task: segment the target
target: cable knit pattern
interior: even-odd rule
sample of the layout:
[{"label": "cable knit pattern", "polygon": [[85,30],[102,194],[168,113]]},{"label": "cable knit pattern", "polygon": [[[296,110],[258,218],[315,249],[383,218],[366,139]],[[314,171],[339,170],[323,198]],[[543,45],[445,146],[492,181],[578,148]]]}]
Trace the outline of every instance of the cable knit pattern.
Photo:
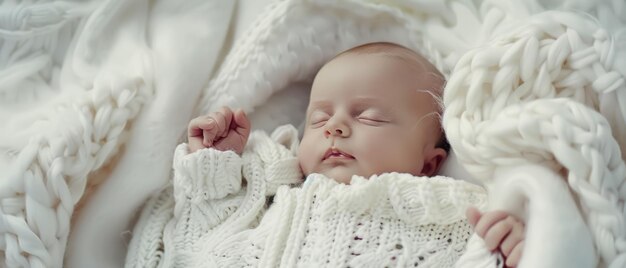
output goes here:
[{"label": "cable knit pattern", "polygon": [[[275,130],[271,137],[261,132],[252,132],[242,157],[231,151],[222,152],[209,148],[189,154],[187,144],[181,144],[176,149],[173,166],[174,170],[173,187],[167,188],[149,202],[136,226],[126,262],[126,267],[151,267],[157,265],[168,267],[187,267],[192,266],[197,253],[205,248],[198,247],[198,241],[209,239],[213,241],[223,241],[235,232],[255,226],[265,211],[265,204],[269,194],[268,189],[276,189],[279,184],[293,184],[301,182],[302,175],[293,152],[297,143],[297,131],[290,125]],[[242,188],[242,173],[246,175],[246,186]],[[268,172],[276,177],[265,177]]]},{"label": "cable knit pattern", "polygon": [[[186,144],[179,145],[175,154],[174,175],[175,210],[172,214],[170,188],[166,190],[147,206],[137,225],[125,267],[249,267],[289,267],[300,266],[323,267],[351,266],[358,267],[369,266],[378,267],[389,266],[452,267],[465,250],[466,243],[471,234],[471,228],[464,218],[465,209],[470,205],[485,208],[486,196],[482,188],[465,182],[444,177],[422,178],[408,174],[390,173],[368,178],[354,176],[350,185],[341,184],[319,174],[310,175],[303,187],[292,187],[302,178],[293,151],[281,144],[292,145],[298,134],[292,126],[277,128],[271,138],[261,132],[253,132],[242,158],[231,152],[222,152],[211,149],[204,149],[189,155]],[[220,187],[218,198],[205,198],[210,187]],[[247,186],[239,189],[235,184],[240,181],[242,164]],[[269,210],[265,211],[266,197],[274,195],[274,201]],[[162,218],[173,215],[168,224],[176,227],[172,230],[164,226]],[[155,243],[162,243],[161,247],[155,247]]]},{"label": "cable knit pattern", "polygon": [[[198,250],[194,246],[198,239],[231,216],[240,205],[244,196],[239,194],[241,187],[241,173],[242,163],[241,158],[233,151],[220,151],[210,148],[200,150],[190,155],[187,144],[181,144],[176,149],[173,167],[174,169],[173,187],[175,203],[174,212],[174,221],[170,223],[175,227],[171,239],[173,245],[170,249],[176,253],[172,257],[173,266],[182,267],[189,267],[194,252]],[[165,248],[169,248],[166,243]]]},{"label": "cable knit pattern", "polygon": [[[176,189],[181,192],[181,195],[199,198],[203,200],[190,200],[194,203],[212,199],[220,199],[231,193],[239,192],[241,185],[241,159],[235,152],[231,151],[222,152],[211,148],[203,149],[199,150],[193,157],[189,156],[189,147],[185,144],[181,144],[176,149],[174,157],[174,184],[177,185]],[[212,178],[209,180],[204,178]]]},{"label": "cable knit pattern", "polygon": [[173,216],[173,210],[175,202],[173,196],[172,188],[164,190],[161,194],[150,199],[145,205],[146,209],[143,210],[136,224],[137,228],[134,230],[135,236],[131,241],[128,249],[132,249],[139,253],[129,255],[127,262],[132,263],[138,267],[154,267],[163,261],[163,246],[165,238],[162,233],[168,223]]}]

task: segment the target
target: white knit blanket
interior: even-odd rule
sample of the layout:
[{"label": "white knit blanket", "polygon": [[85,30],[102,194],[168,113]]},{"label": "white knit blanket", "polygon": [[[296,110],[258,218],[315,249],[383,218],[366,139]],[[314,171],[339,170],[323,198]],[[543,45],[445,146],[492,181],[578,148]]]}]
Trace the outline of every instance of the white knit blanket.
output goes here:
[{"label": "white knit blanket", "polygon": [[[381,1],[282,0],[273,2],[241,37],[233,41],[233,13],[242,8],[233,1],[118,0],[5,2],[0,3],[0,244],[2,267],[119,267],[124,253],[120,235],[129,225],[137,208],[168,179],[172,153],[191,116],[227,105],[251,111],[257,127],[269,129],[280,124],[302,120],[308,84],[318,68],[340,50],[371,41],[391,41],[416,49],[430,58],[449,80],[445,90],[444,126],[462,165],[489,189],[492,208],[503,208],[527,220],[528,232],[522,267],[626,266],[625,184],[626,126],[626,3],[622,0],[517,1],[407,0]],[[478,240],[471,240],[469,257],[465,263],[475,263],[484,252]],[[79,214],[73,213],[79,200],[84,204]]]}]

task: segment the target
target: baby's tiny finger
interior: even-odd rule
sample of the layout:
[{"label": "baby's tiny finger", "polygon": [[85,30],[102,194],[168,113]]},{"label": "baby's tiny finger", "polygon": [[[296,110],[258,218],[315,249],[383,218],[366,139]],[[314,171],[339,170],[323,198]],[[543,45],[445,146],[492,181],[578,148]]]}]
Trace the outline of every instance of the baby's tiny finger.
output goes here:
[{"label": "baby's tiny finger", "polygon": [[216,124],[216,128],[215,137],[224,137],[228,132],[228,125],[226,125],[226,120],[224,115],[220,112],[214,112],[212,116],[213,120],[215,120]]},{"label": "baby's tiny finger", "polygon": [[247,117],[244,111],[240,109],[238,109],[234,114],[233,118],[236,125],[235,132],[236,132],[244,138],[246,141],[248,137],[250,132],[251,126],[250,122]]},{"label": "baby's tiny finger", "polygon": [[204,130],[208,130],[216,127],[216,123],[214,119],[210,117],[207,116],[197,123],[197,125],[200,129]]},{"label": "baby's tiny finger", "polygon": [[479,236],[484,238],[488,230],[496,223],[504,219],[508,216],[505,212],[501,211],[491,211],[493,212],[489,212],[482,215],[475,227],[475,231]]},{"label": "baby's tiny finger", "polygon": [[500,247],[501,252],[506,256],[510,255],[516,245],[523,241],[524,235],[524,227],[522,223],[515,220],[513,220],[513,224],[511,230],[501,244]]},{"label": "baby's tiny finger", "polygon": [[[486,245],[489,250],[495,250],[505,238],[511,232],[513,228],[513,219],[509,217],[496,223],[490,228],[488,230],[484,238]],[[503,255],[508,255],[508,252]]]},{"label": "baby's tiny finger", "polygon": [[209,147],[213,146],[217,136],[217,129],[215,128],[207,130],[205,130],[203,132],[203,142],[204,146]]},{"label": "baby's tiny finger", "polygon": [[202,130],[200,126],[202,121],[203,121],[202,118],[193,118],[188,125],[188,137],[200,137],[202,134]]},{"label": "baby's tiny finger", "polygon": [[524,245],[524,241],[522,241],[516,245],[513,249],[511,253],[506,259],[506,263],[505,263],[507,267],[517,267],[521,258],[522,253]]},{"label": "baby's tiny finger", "polygon": [[221,113],[224,117],[225,123],[225,130],[226,130],[222,137],[224,137],[227,135],[229,130],[233,128],[232,126],[233,118],[233,112],[230,108],[226,107],[222,107],[221,111],[220,109],[220,115]]}]

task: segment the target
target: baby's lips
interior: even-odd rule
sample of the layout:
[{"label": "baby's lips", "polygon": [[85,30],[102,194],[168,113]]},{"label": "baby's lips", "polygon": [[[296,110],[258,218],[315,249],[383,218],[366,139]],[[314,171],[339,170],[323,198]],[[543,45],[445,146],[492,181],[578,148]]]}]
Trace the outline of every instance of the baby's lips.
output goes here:
[{"label": "baby's lips", "polygon": [[323,160],[327,159],[331,156],[337,154],[343,155],[344,156],[348,158],[354,159],[354,156],[350,155],[350,154],[343,151],[339,149],[332,147],[325,152],[325,153],[323,157]]}]

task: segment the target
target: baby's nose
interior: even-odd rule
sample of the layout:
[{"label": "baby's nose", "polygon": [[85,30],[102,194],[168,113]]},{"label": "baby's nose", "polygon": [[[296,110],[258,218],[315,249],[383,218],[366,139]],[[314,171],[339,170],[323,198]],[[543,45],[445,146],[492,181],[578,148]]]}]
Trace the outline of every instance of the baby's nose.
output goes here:
[{"label": "baby's nose", "polygon": [[326,129],[325,134],[325,135],[328,139],[330,136],[345,137],[349,136],[350,135],[350,131],[348,127],[342,124],[340,125],[335,125],[330,127]]}]

